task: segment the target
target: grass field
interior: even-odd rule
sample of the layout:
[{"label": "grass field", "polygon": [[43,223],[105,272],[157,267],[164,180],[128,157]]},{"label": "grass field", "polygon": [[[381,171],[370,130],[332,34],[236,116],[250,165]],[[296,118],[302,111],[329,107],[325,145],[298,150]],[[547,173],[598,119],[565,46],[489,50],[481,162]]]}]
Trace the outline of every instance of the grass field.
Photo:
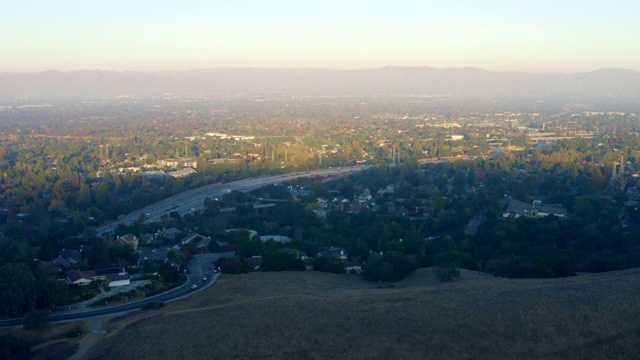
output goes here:
[{"label": "grass field", "polygon": [[92,348],[86,356],[91,359],[422,359],[640,359],[640,269],[549,280],[531,279],[519,280],[505,279],[464,271],[460,280],[450,283],[438,283],[430,269],[421,269],[392,288],[379,289],[353,275],[336,275],[313,272],[258,273],[221,277],[215,287],[184,301],[170,305],[159,311],[140,312],[114,319],[106,323],[109,334]]},{"label": "grass field", "polygon": [[82,336],[70,336],[69,333],[86,333],[86,326],[82,321],[70,322],[58,324],[51,324],[40,330],[25,330],[21,327],[4,329],[0,330],[0,336],[12,335],[29,343],[31,351],[30,359],[35,360],[60,359],[66,359],[73,355],[77,349]]}]

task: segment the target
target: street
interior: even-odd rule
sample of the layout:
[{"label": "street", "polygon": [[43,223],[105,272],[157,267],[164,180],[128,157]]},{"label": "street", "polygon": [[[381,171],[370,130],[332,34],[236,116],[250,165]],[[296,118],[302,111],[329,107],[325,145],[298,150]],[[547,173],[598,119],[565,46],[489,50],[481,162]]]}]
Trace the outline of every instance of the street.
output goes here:
[{"label": "street", "polygon": [[[212,273],[211,264],[221,257],[225,257],[236,256],[232,251],[227,253],[205,254],[195,255],[193,260],[189,262],[188,267],[189,271],[188,280],[185,284],[160,294],[137,301],[111,307],[96,309],[88,309],[76,310],[69,312],[54,312],[49,317],[49,323],[73,321],[101,316],[112,315],[133,311],[140,310],[142,305],[153,302],[160,302],[169,303],[200,292],[214,285],[219,273]],[[23,324],[24,319],[12,319],[10,320],[0,321],[0,328],[19,326]],[[199,286],[197,289],[192,291],[189,287],[194,284]],[[203,276],[207,276],[207,280],[203,281]]]}]

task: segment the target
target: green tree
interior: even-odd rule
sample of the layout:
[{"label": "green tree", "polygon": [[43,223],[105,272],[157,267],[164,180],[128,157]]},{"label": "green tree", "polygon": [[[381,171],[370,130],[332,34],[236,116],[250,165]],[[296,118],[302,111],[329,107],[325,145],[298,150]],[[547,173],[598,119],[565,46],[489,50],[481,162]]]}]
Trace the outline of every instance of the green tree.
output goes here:
[{"label": "green tree", "polygon": [[78,191],[77,203],[80,208],[80,209],[84,209],[88,208],[91,204],[91,196],[90,189],[86,183],[82,182],[79,192]]},{"label": "green tree", "polygon": [[306,270],[306,266],[303,260],[297,258],[294,254],[290,253],[282,252],[277,252],[269,255],[265,256],[262,264],[259,269],[262,271],[302,271]]},{"label": "green tree", "polygon": [[227,258],[221,257],[217,263],[217,267],[219,267],[222,273],[227,274],[239,274],[244,272],[244,267],[243,263],[240,258],[236,257]]},{"label": "green tree", "polygon": [[450,281],[456,279],[460,277],[460,265],[456,262],[447,262],[445,263],[441,263],[434,265],[434,272],[436,276],[441,282]]},{"label": "green tree", "polygon": [[34,330],[41,329],[46,326],[47,322],[48,322],[49,314],[47,310],[39,310],[33,309],[25,314],[24,321],[24,328],[28,330]]},{"label": "green tree", "polygon": [[24,360],[29,359],[30,355],[30,350],[28,342],[20,339],[10,334],[4,334],[0,339],[0,359]]},{"label": "green tree", "polygon": [[109,190],[108,186],[106,182],[102,182],[98,187],[96,191],[96,204],[101,210],[105,210],[110,204],[110,199]]},{"label": "green tree", "polygon": [[314,259],[313,264],[313,271],[336,273],[345,273],[346,271],[342,262],[338,257],[334,256],[319,256]]}]

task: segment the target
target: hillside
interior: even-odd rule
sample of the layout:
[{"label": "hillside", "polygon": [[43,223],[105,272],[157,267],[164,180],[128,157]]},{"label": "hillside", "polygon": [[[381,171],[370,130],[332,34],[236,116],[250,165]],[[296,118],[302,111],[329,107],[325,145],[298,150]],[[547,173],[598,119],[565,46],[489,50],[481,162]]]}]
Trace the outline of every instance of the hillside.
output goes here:
[{"label": "hillside", "polygon": [[604,69],[591,72],[567,74],[558,73],[493,72],[475,68],[389,67],[384,68],[351,70],[307,69],[219,68],[185,71],[159,72],[123,72],[96,70],[88,70],[67,72],[55,71],[46,71],[34,73],[0,73],[0,100],[14,100],[24,97],[35,99],[112,97],[126,94],[141,97],[172,95],[190,95],[287,94],[450,94],[468,96],[535,97],[608,97],[612,96],[633,97],[640,96],[640,72],[622,69]]},{"label": "hillside", "polygon": [[640,269],[559,279],[511,280],[465,271],[459,281],[443,284],[437,282],[430,269],[421,269],[392,288],[378,289],[352,275],[334,275],[311,272],[299,273],[256,273],[238,276],[223,276],[215,287],[186,301],[168,306],[159,312],[141,312],[112,320],[107,324],[110,334],[89,351],[88,359],[164,359],[187,358],[280,359],[410,359],[429,358],[452,359],[612,359],[640,359]]}]

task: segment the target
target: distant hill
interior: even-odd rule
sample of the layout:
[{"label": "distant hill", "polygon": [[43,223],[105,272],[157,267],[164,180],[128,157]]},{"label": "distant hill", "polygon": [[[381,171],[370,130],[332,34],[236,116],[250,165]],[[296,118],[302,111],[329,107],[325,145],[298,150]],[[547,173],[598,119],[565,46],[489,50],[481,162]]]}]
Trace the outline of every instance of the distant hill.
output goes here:
[{"label": "distant hill", "polygon": [[439,283],[430,269],[418,269],[413,275],[389,288],[379,288],[351,274],[338,275],[313,272],[254,273],[235,276],[223,275],[213,288],[159,310],[127,314],[106,323],[107,336],[86,353],[87,359],[317,359],[640,359],[640,269],[556,279],[506,279],[464,270],[460,279],[450,283]]},{"label": "distant hill", "polygon": [[300,94],[316,95],[323,94],[452,94],[463,96],[536,96],[573,97],[640,96],[640,72],[626,69],[604,69],[591,72],[567,74],[559,73],[493,72],[475,68],[387,67],[371,69],[352,70],[235,68],[220,68],[186,71],[158,72],[121,72],[97,70],[88,70],[67,72],[55,71],[46,71],[34,73],[0,73],[0,100],[10,100],[25,97],[36,99],[47,99],[73,97],[112,97],[126,94],[143,97],[161,96],[167,93],[178,95],[215,95],[269,93]]}]

